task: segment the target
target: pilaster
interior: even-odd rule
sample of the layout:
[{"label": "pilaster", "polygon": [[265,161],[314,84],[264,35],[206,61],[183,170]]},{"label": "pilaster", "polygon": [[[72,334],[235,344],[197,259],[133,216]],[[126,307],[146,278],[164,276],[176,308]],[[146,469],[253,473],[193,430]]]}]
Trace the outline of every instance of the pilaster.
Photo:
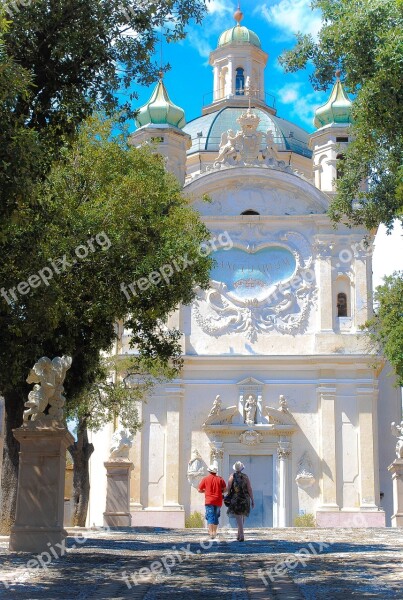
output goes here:
[{"label": "pilaster", "polygon": [[317,391],[319,396],[318,400],[319,410],[321,457],[322,468],[321,479],[321,493],[322,497],[320,510],[339,510],[339,505],[337,499],[337,459],[336,454],[337,450],[336,445],[336,388],[332,386],[320,386]]},{"label": "pilaster", "polygon": [[290,520],[291,509],[290,474],[291,442],[287,440],[280,440],[278,445],[277,452],[279,468],[278,503],[278,527],[286,527],[291,525]]},{"label": "pilaster", "polygon": [[375,446],[376,428],[376,400],[377,390],[371,385],[367,386],[359,386],[357,389],[357,402],[359,426],[359,456],[360,478],[360,505],[361,509],[376,508],[379,495],[379,486],[377,474],[379,470],[377,454]]},{"label": "pilaster", "polygon": [[165,445],[165,470],[164,507],[183,509],[179,501],[179,497],[181,470],[181,423],[182,401],[184,392],[182,386],[178,383],[171,383],[166,388],[166,422]]}]

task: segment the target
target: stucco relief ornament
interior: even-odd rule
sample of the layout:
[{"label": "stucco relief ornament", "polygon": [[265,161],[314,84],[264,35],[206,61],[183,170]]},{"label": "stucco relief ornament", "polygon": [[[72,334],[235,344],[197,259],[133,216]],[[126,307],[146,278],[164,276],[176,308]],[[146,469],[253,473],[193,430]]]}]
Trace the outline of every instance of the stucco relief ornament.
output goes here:
[{"label": "stucco relief ornament", "polygon": [[192,457],[188,464],[187,475],[188,482],[194,487],[197,488],[201,480],[206,474],[205,468],[205,464],[198,450],[194,448],[192,452]]},{"label": "stucco relief ornament", "polygon": [[403,419],[400,424],[401,425],[399,425],[394,422],[391,423],[391,428],[392,434],[398,438],[396,446],[396,455],[398,459],[403,459]]},{"label": "stucco relief ornament", "polygon": [[315,482],[315,477],[313,473],[313,468],[307,452],[304,452],[298,464],[297,473],[295,480],[298,486],[303,489],[306,489],[312,486]]},{"label": "stucco relief ornament", "polygon": [[112,436],[110,450],[109,461],[129,460],[129,453],[133,443],[133,435],[125,428],[121,427],[116,430]]},{"label": "stucco relief ornament", "polygon": [[247,430],[241,434],[239,438],[241,443],[248,446],[253,446],[257,445],[261,442],[262,438],[262,434],[254,430]]},{"label": "stucco relief ornament", "polygon": [[65,402],[63,382],[67,371],[70,367],[72,363],[72,358],[68,356],[56,357],[52,360],[47,357],[43,357],[39,359],[31,370],[26,381],[30,384],[35,383],[34,387],[28,396],[28,401],[24,403],[27,408],[24,412],[23,417],[24,424],[28,425],[37,426],[55,424],[63,426],[64,413],[63,409]]}]

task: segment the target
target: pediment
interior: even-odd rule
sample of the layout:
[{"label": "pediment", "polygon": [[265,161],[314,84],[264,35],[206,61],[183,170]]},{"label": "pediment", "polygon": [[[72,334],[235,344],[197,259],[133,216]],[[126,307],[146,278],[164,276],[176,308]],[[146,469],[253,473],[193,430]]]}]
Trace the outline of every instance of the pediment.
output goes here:
[{"label": "pediment", "polygon": [[265,382],[258,380],[252,377],[248,377],[248,378],[242,380],[237,383],[238,386],[248,385],[246,386],[252,385],[263,386]]},{"label": "pediment", "polygon": [[[292,174],[255,168],[233,169],[203,176],[184,187],[195,208],[204,216],[239,216],[246,210],[254,210],[261,216],[286,216],[316,214],[326,214],[329,204],[329,198],[310,182]],[[211,202],[207,203],[200,199],[205,194],[211,198]]]}]

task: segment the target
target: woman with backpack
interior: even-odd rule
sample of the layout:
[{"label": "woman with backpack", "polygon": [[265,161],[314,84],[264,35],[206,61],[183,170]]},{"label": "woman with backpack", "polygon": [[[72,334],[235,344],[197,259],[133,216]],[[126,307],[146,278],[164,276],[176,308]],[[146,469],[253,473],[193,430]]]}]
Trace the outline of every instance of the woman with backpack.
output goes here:
[{"label": "woman with backpack", "polygon": [[248,476],[242,472],[245,467],[242,462],[238,461],[233,466],[234,473],[229,478],[227,488],[229,491],[226,504],[228,507],[227,515],[231,516],[235,516],[238,527],[238,534],[237,541],[244,542],[244,519],[249,516],[251,508],[254,509],[254,501],[252,488]]}]

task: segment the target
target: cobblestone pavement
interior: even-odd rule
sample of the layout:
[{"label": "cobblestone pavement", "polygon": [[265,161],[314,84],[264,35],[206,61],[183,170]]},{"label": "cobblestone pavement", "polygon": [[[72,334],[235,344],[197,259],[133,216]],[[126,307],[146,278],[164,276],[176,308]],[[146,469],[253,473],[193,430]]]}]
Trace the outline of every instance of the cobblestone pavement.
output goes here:
[{"label": "cobblestone pavement", "polygon": [[[219,542],[210,542],[202,530],[177,530],[137,528],[108,531],[73,530],[67,541],[67,551],[63,557],[56,559],[51,556],[51,551],[38,557],[40,562],[50,564],[46,567],[38,567],[38,559],[33,555],[8,552],[8,538],[0,538],[0,600],[91,600],[124,600],[129,599],[160,600],[196,600],[204,598],[214,600],[280,599],[345,600],[351,597],[388,599],[393,598],[403,599],[403,529],[299,529],[247,530],[246,543],[237,542],[233,530],[221,531]],[[123,579],[125,572],[130,589]]]}]

